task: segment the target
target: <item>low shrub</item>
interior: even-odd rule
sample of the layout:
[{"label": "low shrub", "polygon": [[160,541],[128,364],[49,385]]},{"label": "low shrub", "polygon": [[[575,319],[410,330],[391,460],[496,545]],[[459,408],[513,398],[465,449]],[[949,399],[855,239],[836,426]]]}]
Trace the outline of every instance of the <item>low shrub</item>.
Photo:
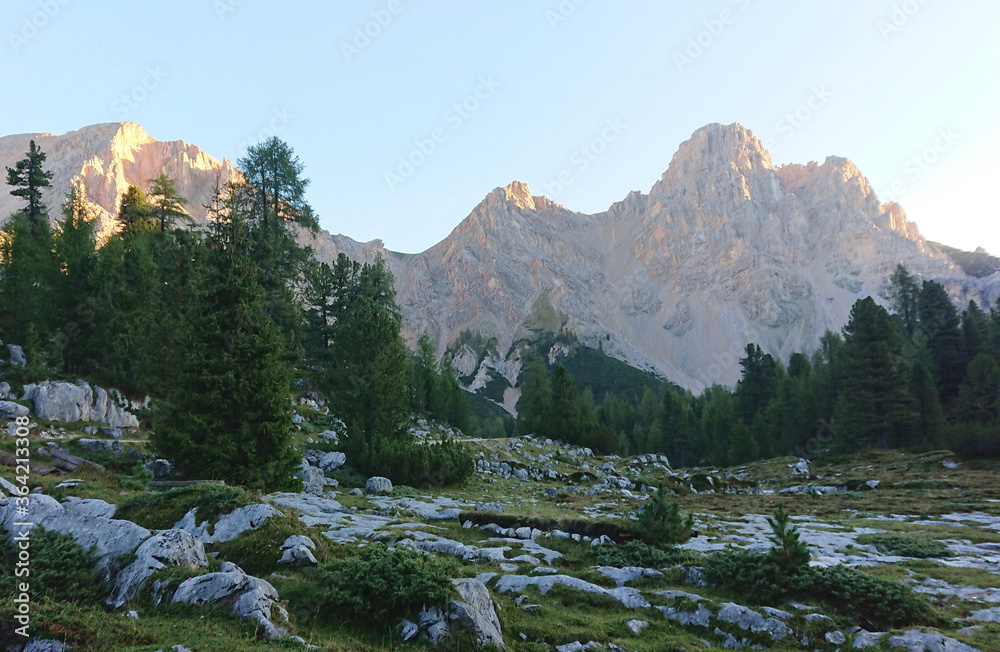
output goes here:
[{"label": "low shrub", "polygon": [[927,597],[916,593],[900,582],[875,577],[858,570],[843,566],[820,568],[805,566],[790,569],[783,564],[778,553],[730,549],[707,556],[703,572],[708,579],[723,588],[738,594],[744,599],[760,604],[776,604],[789,599],[818,599],[868,627],[882,629],[899,627],[926,622],[933,616],[933,609]]},{"label": "low shrub", "polygon": [[474,458],[466,446],[447,437],[439,443],[420,443],[410,435],[396,439],[376,437],[360,446],[354,446],[356,452],[347,454],[357,469],[368,474],[388,477],[393,483],[415,486],[461,484],[473,474],[475,467]]},{"label": "low shrub", "polygon": [[955,453],[966,459],[1000,459],[1000,426],[996,423],[986,424],[971,422],[965,422],[946,427],[944,435],[948,445]]},{"label": "low shrub", "polygon": [[690,539],[694,524],[693,515],[689,513],[686,518],[682,517],[680,510],[680,504],[675,500],[669,500],[666,496],[666,490],[661,482],[657,492],[638,510],[635,528],[636,533],[648,542],[659,545],[671,545],[683,543]]},{"label": "low shrub", "polygon": [[94,548],[84,549],[72,535],[49,531],[39,526],[33,528],[30,534],[30,559],[29,574],[25,576],[15,576],[18,552],[14,545],[4,541],[0,544],[0,567],[3,571],[0,575],[0,589],[7,595],[15,595],[14,588],[22,582],[29,583],[32,600],[43,602],[47,600],[84,604],[99,601],[108,593],[96,570],[98,560]]},{"label": "low shrub", "polygon": [[375,544],[362,549],[358,555],[329,562],[319,567],[315,575],[313,601],[318,612],[330,616],[347,616],[371,622],[396,623],[400,617],[412,617],[424,607],[438,606],[442,608],[454,592],[449,574],[455,564],[428,556],[415,550],[401,547],[390,549],[384,544]]},{"label": "low shrub", "polygon": [[873,545],[882,551],[906,557],[919,558],[931,558],[946,557],[950,555],[948,547],[943,543],[937,540],[925,537],[900,535],[896,534],[868,534],[857,537],[858,544]]},{"label": "low shrub", "polygon": [[251,498],[243,488],[209,483],[201,483],[185,487],[172,488],[165,491],[148,491],[140,493],[128,499],[118,508],[116,516],[136,523],[151,529],[169,529],[192,508],[197,507],[197,518],[199,522],[216,522],[219,516],[251,503]]},{"label": "low shrub", "polygon": [[648,568],[664,568],[676,565],[696,558],[697,554],[674,547],[656,547],[634,539],[623,545],[603,544],[593,546],[591,550],[592,554],[599,565],[621,568],[633,566]]}]

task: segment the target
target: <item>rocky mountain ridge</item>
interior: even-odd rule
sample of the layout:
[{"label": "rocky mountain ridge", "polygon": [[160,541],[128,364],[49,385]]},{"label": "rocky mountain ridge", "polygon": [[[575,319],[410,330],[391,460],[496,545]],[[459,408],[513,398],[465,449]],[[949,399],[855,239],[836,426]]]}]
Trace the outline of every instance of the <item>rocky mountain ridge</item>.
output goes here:
[{"label": "rocky mountain ridge", "polygon": [[[978,300],[992,304],[1000,294],[1000,273],[967,274],[951,250],[926,242],[898,204],[883,204],[860,170],[846,158],[830,157],[821,164],[775,166],[761,142],[744,126],[711,124],[699,130],[676,151],[666,172],[647,194],[634,191],[602,213],[587,216],[535,195],[520,181],[494,190],[442,241],[418,255],[388,252],[380,240],[361,243],[342,235],[301,233],[299,238],[327,262],[341,252],[361,261],[384,255],[394,273],[408,341],[428,331],[442,355],[447,351],[476,390],[491,376],[502,375],[511,385],[503,403],[515,405],[521,342],[541,331],[575,330],[581,341],[695,390],[713,383],[733,384],[738,377],[740,353],[748,340],[785,359],[794,351],[814,349],[825,330],[842,328],[857,297],[884,297],[887,278],[900,262],[918,275],[942,281],[957,301]],[[108,235],[119,198],[129,184],[144,185],[162,169],[174,176],[195,217],[201,221],[213,186],[239,174],[228,160],[219,161],[184,141],[158,142],[135,123],[92,126],[60,136],[40,134],[0,137],[0,164],[12,165],[35,137],[55,175],[47,200],[53,208],[71,186],[82,184],[101,210],[101,234]],[[496,341],[489,351],[454,346],[464,330]],[[6,194],[0,198],[0,215],[8,215],[18,204]]]}]

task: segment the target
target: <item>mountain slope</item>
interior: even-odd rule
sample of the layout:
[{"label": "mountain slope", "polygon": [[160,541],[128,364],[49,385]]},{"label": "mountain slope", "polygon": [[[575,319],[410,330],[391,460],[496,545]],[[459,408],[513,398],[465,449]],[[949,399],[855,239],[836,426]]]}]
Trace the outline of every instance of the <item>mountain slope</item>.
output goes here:
[{"label": "mountain slope", "polygon": [[[442,355],[450,349],[458,369],[475,390],[502,376],[510,386],[504,404],[515,405],[522,342],[544,331],[575,330],[581,341],[694,390],[713,383],[733,384],[739,375],[738,361],[746,343],[753,340],[780,357],[814,348],[825,329],[841,329],[857,297],[884,295],[887,278],[899,262],[915,273],[943,281],[956,300],[994,301],[1000,293],[1000,273],[970,276],[957,263],[955,251],[926,242],[898,204],[882,204],[862,173],[847,159],[831,157],[821,164],[774,166],[759,140],[743,126],[712,124],[699,130],[677,150],[661,179],[646,194],[634,192],[602,213],[586,216],[535,195],[520,181],[492,191],[442,242],[417,255],[388,252],[379,240],[363,244],[341,235],[301,233],[299,238],[327,262],[341,252],[361,261],[384,255],[395,275],[407,339],[413,342],[423,330],[430,333]],[[229,161],[219,161],[184,141],[156,142],[134,123],[91,126],[62,136],[26,135],[0,138],[0,164],[13,165],[33,136],[47,154],[56,179],[47,199],[53,207],[72,184],[82,184],[103,210],[102,233],[108,233],[117,202],[129,184],[144,184],[163,169],[179,180],[178,189],[191,200],[192,213],[201,220],[213,186],[238,174]],[[464,331],[494,340],[488,349],[457,341]],[[0,200],[0,217],[9,214],[18,204],[5,194]]]}]

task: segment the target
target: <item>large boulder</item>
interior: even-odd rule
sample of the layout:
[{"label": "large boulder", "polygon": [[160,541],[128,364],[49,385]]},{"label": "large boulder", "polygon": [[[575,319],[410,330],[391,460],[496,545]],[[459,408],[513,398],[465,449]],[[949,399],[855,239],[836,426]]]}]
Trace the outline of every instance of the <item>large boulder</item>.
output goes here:
[{"label": "large boulder", "polygon": [[214,528],[210,528],[209,522],[206,520],[197,525],[197,507],[192,508],[171,529],[184,531],[194,536],[204,543],[220,543],[234,540],[241,534],[246,531],[258,528],[271,518],[275,516],[283,516],[281,512],[271,505],[267,504],[254,504],[238,508],[227,514],[219,516]]},{"label": "large boulder", "polygon": [[479,646],[493,645],[502,650],[505,646],[502,636],[500,621],[487,587],[480,581],[473,579],[454,579],[453,583],[461,599],[450,602],[450,610],[454,617],[470,634]]},{"label": "large boulder", "polygon": [[14,344],[7,344],[7,348],[9,353],[10,363],[15,366],[25,367],[27,363],[25,355],[22,348],[18,345]]},{"label": "large boulder", "polygon": [[91,420],[91,416],[94,397],[93,391],[89,385],[83,381],[72,383],[60,381],[45,381],[41,383],[25,385],[25,391],[22,400],[33,400],[35,414],[42,419],[67,423]]},{"label": "large boulder", "polygon": [[139,590],[156,571],[175,566],[182,566],[195,570],[209,567],[203,543],[195,537],[182,530],[165,530],[156,533],[140,545],[136,552],[136,559],[119,574],[112,594],[106,602],[114,608],[120,608],[133,599]]},{"label": "large boulder", "polygon": [[930,633],[917,630],[911,630],[899,635],[890,637],[888,643],[890,648],[904,648],[909,652],[980,652],[977,648],[972,647],[961,642],[938,633]]},{"label": "large boulder", "polygon": [[152,473],[155,479],[160,479],[168,477],[173,473],[173,465],[167,459],[156,459],[150,462],[149,462],[144,465],[145,470]]},{"label": "large boulder", "polygon": [[272,608],[283,620],[287,620],[287,612],[277,604],[279,596],[275,588],[265,580],[247,575],[241,568],[229,562],[223,562],[220,571],[188,579],[182,583],[174,594],[171,602],[193,604],[215,603],[231,605],[238,618],[256,620],[262,627],[267,638],[274,639],[286,634],[285,630],[275,625],[272,620]]},{"label": "large boulder", "polygon": [[[62,505],[52,497],[33,493],[28,518],[35,526],[73,536],[84,549],[95,547],[98,559],[97,570],[105,580],[110,580],[119,569],[119,558],[136,550],[140,544],[152,535],[149,530],[129,521],[110,518],[104,514],[113,513],[114,506],[99,500],[68,500]],[[24,521],[26,517],[17,514],[15,499],[9,498],[0,500],[0,524],[12,539],[21,529],[15,523]]]},{"label": "large boulder", "polygon": [[34,412],[39,418],[57,422],[70,423],[82,421],[93,421],[117,428],[130,428],[139,427],[138,419],[125,408],[130,404],[117,390],[111,390],[110,394],[101,387],[92,387],[81,379],[74,383],[59,381],[46,381],[36,384],[25,385],[22,400],[31,400],[34,404]]},{"label": "large boulder", "polygon": [[365,489],[368,494],[376,494],[391,493],[393,490],[392,482],[387,478],[378,476],[371,477],[367,480]]}]

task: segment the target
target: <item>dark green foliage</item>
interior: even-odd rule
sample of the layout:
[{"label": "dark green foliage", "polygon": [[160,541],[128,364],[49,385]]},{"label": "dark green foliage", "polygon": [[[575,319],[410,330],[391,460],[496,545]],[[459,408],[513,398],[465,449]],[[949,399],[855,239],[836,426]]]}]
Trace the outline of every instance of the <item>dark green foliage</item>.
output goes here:
[{"label": "dark green foliage", "polygon": [[923,363],[917,361],[911,369],[909,390],[914,400],[917,418],[916,429],[919,434],[914,443],[922,442],[931,444],[941,442],[945,421],[943,410],[939,399],[939,395],[931,374]]},{"label": "dark green foliage", "polygon": [[775,544],[773,550],[783,568],[790,572],[803,568],[809,563],[811,556],[807,545],[800,540],[798,528],[790,524],[791,514],[784,508],[783,504],[779,504],[771,516],[766,517],[773,534],[771,541]]},{"label": "dark green foliage", "polygon": [[158,413],[152,444],[178,462],[180,469],[189,476],[221,479],[262,489],[291,487],[291,474],[297,461],[290,445],[291,403],[288,392],[291,376],[286,362],[282,359],[283,339],[267,313],[266,292],[256,280],[257,268],[250,253],[253,246],[246,223],[236,207],[223,203],[215,212],[203,278],[195,309],[176,329],[176,345],[185,347],[185,356],[180,365],[177,381]]},{"label": "dark green foliage", "polygon": [[448,438],[437,444],[425,444],[417,442],[411,435],[396,438],[374,437],[352,458],[356,467],[369,475],[379,475],[387,477],[394,483],[416,486],[461,484],[471,476],[475,468],[474,460],[467,447]]},{"label": "dark green foliage", "polygon": [[645,540],[656,545],[674,545],[686,542],[691,537],[694,524],[693,514],[688,514],[686,518],[681,515],[679,503],[675,500],[670,500],[666,497],[667,492],[661,482],[658,489],[640,509],[637,514],[638,520],[634,530]]},{"label": "dark green foliage", "polygon": [[806,566],[791,570],[782,564],[779,555],[772,552],[758,552],[736,549],[731,549],[707,556],[702,570],[707,578],[721,587],[756,603],[770,605],[793,599],[821,600],[870,629],[884,629],[928,622],[933,616],[930,600],[900,582],[878,578],[848,567],[815,568]]},{"label": "dark green foliage", "polygon": [[995,421],[1000,413],[1000,365],[990,356],[980,353],[969,364],[965,378],[960,386],[956,408],[956,414],[961,421],[987,424]]},{"label": "dark green foliage", "polygon": [[418,350],[409,360],[408,370],[410,405],[413,412],[447,423],[460,430],[468,430],[470,423],[470,418],[465,393],[460,386],[449,356],[445,355],[439,364],[436,359],[434,348],[427,333],[423,333],[418,340]]},{"label": "dark green foliage", "polygon": [[453,593],[450,577],[451,564],[405,547],[390,549],[384,544],[378,543],[364,547],[357,556],[332,561],[319,567],[315,575],[313,600],[317,612],[328,618],[350,617],[368,622],[383,622],[390,628],[402,617],[412,617],[424,607],[443,606]]},{"label": "dark green foliage", "polygon": [[627,567],[664,568],[690,561],[698,556],[694,553],[671,546],[664,547],[654,546],[639,540],[633,540],[623,545],[601,544],[590,549],[598,565],[622,568]]},{"label": "dark green foliage", "polygon": [[153,216],[153,211],[144,192],[138,186],[130,186],[121,199],[117,217],[121,230],[126,236],[149,232],[159,227]]},{"label": "dark green foliage", "polygon": [[98,602],[106,595],[107,591],[96,570],[98,560],[95,549],[85,550],[72,535],[59,533],[36,526],[30,531],[30,574],[26,576],[14,576],[18,557],[17,547],[5,540],[0,543],[0,587],[5,595],[16,596],[15,587],[22,582],[28,583],[33,601],[41,602],[56,601],[84,604]]},{"label": "dark green foliage", "polygon": [[52,309],[53,289],[57,281],[58,261],[53,251],[54,243],[48,220],[42,213],[32,228],[23,214],[16,214],[3,228],[0,234],[0,258],[3,262],[3,270],[0,279],[0,325],[3,329],[3,339],[8,342],[19,343],[23,346],[30,364],[37,364],[45,354],[43,350],[58,327],[57,321],[58,313]]},{"label": "dark green foliage", "polygon": [[247,492],[241,488],[211,483],[200,483],[195,485],[173,488],[163,491],[147,491],[132,496],[120,505],[116,513],[118,518],[129,520],[151,529],[169,529],[192,508],[197,508],[196,519],[199,523],[204,522],[215,523],[220,516],[253,502]]},{"label": "dark green foliage", "polygon": [[964,345],[958,313],[947,292],[942,285],[934,281],[924,281],[919,296],[919,331],[929,353],[931,362],[931,370],[936,379],[942,402],[946,406],[950,406],[957,395],[959,385],[964,375]]},{"label": "dark green foliage", "polygon": [[872,545],[885,552],[906,557],[921,558],[933,558],[946,557],[950,555],[948,547],[940,541],[926,537],[908,536],[893,534],[866,534],[859,536],[857,540],[859,544]]},{"label": "dark green foliage", "polygon": [[952,450],[959,455],[966,459],[1000,459],[1000,424],[996,423],[986,424],[971,422],[948,425],[945,429],[945,439]]},{"label": "dark green foliage", "polygon": [[895,315],[899,320],[904,334],[910,338],[914,337],[918,321],[918,305],[920,289],[915,279],[901,263],[890,278],[890,288],[888,294]]},{"label": "dark green foliage", "polygon": [[311,229],[318,229],[316,217],[305,199],[305,191],[311,181],[302,176],[305,166],[287,143],[273,136],[259,144],[248,147],[246,154],[236,163],[248,183],[240,191],[245,191],[252,211],[263,224],[282,224],[294,222]]},{"label": "dark green foliage", "polygon": [[906,441],[915,417],[912,398],[907,391],[907,368],[902,356],[903,342],[894,319],[870,297],[854,303],[849,324],[844,328],[845,339],[842,374],[836,414],[837,422],[841,429],[839,445],[846,450],[868,447],[885,448],[898,445]]},{"label": "dark green foliage", "polygon": [[36,144],[34,140],[31,140],[25,158],[16,162],[14,168],[6,167],[6,183],[14,188],[9,194],[23,199],[27,204],[22,212],[29,230],[34,231],[45,214],[45,208],[42,202],[42,191],[50,186],[53,173],[44,169],[44,164],[47,157]]},{"label": "dark green foliage", "polygon": [[742,377],[737,385],[736,392],[739,414],[745,424],[750,428],[753,424],[755,419],[767,406],[777,393],[783,370],[780,364],[770,355],[763,352],[760,346],[751,343],[746,346],[746,355],[740,362]]}]

